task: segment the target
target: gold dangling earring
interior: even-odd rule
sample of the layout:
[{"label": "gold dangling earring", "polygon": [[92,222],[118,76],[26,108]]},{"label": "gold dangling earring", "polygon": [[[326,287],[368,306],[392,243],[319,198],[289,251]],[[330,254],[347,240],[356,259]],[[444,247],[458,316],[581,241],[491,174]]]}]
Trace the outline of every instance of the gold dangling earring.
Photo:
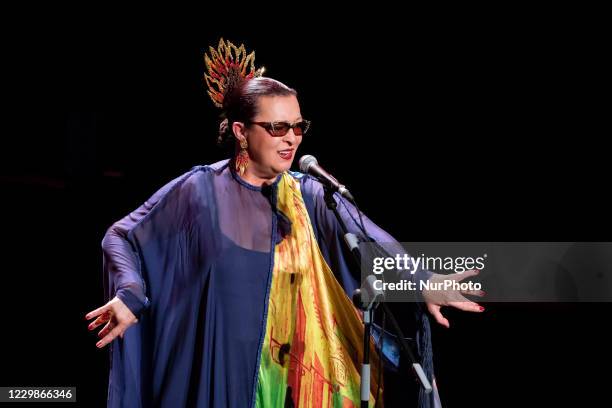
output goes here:
[{"label": "gold dangling earring", "polygon": [[248,166],[249,162],[249,156],[247,150],[248,144],[245,138],[240,141],[241,149],[237,155],[235,161],[235,168],[239,175],[243,176],[245,171]]}]

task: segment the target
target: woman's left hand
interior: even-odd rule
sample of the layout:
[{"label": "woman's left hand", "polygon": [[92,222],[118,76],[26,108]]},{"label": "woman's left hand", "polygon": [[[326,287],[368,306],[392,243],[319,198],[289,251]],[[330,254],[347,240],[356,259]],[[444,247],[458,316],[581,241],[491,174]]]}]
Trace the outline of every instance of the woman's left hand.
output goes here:
[{"label": "woman's left hand", "polygon": [[[441,314],[441,308],[445,306],[450,306],[462,310],[470,312],[483,312],[484,308],[477,303],[468,299],[463,295],[468,295],[482,297],[485,293],[480,290],[464,290],[448,289],[444,290],[424,289],[422,295],[427,305],[427,309],[439,324],[447,328],[450,328],[450,322]],[[432,284],[444,285],[444,281],[450,280],[458,282],[470,277],[477,275],[479,271],[475,269],[466,271],[462,273],[456,273],[449,275],[435,274],[428,280]]]}]

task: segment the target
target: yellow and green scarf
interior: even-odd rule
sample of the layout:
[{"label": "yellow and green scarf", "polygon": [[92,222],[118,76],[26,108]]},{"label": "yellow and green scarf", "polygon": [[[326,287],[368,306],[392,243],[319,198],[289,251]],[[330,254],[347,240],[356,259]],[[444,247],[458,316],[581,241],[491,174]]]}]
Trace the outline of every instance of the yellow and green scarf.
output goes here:
[{"label": "yellow and green scarf", "polygon": [[[266,331],[261,353],[256,399],[256,408],[273,408],[289,406],[304,408],[329,408],[360,407],[360,367],[362,355],[363,327],[360,315],[334,276],[321,253],[301,194],[299,180],[284,172],[279,182],[277,208],[292,221],[291,231],[275,248],[273,273],[269,297]],[[371,374],[370,407],[374,406],[374,397],[377,385],[378,356],[371,342]]]}]

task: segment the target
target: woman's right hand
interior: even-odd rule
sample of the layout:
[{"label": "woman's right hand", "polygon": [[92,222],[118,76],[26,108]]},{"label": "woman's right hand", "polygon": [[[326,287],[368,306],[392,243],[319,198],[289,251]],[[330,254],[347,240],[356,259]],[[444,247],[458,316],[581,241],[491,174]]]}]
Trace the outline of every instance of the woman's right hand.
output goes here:
[{"label": "woman's right hand", "polygon": [[95,345],[100,349],[112,341],[119,335],[122,339],[125,332],[129,327],[138,322],[138,320],[128,307],[117,297],[115,297],[105,305],[88,313],[85,317],[87,321],[97,316],[97,319],[87,326],[90,331],[106,322],[106,324],[97,336],[102,339]]}]

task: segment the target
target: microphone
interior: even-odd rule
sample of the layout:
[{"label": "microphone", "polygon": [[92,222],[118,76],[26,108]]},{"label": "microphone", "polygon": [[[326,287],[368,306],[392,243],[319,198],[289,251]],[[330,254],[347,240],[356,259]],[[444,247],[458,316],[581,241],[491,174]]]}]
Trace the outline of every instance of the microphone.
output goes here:
[{"label": "microphone", "polygon": [[354,204],[354,198],[346,187],[338,182],[338,180],[324,170],[318,163],[317,159],[311,155],[303,155],[299,161],[299,167],[301,172],[311,175],[334,192],[337,191],[342,196]]}]

